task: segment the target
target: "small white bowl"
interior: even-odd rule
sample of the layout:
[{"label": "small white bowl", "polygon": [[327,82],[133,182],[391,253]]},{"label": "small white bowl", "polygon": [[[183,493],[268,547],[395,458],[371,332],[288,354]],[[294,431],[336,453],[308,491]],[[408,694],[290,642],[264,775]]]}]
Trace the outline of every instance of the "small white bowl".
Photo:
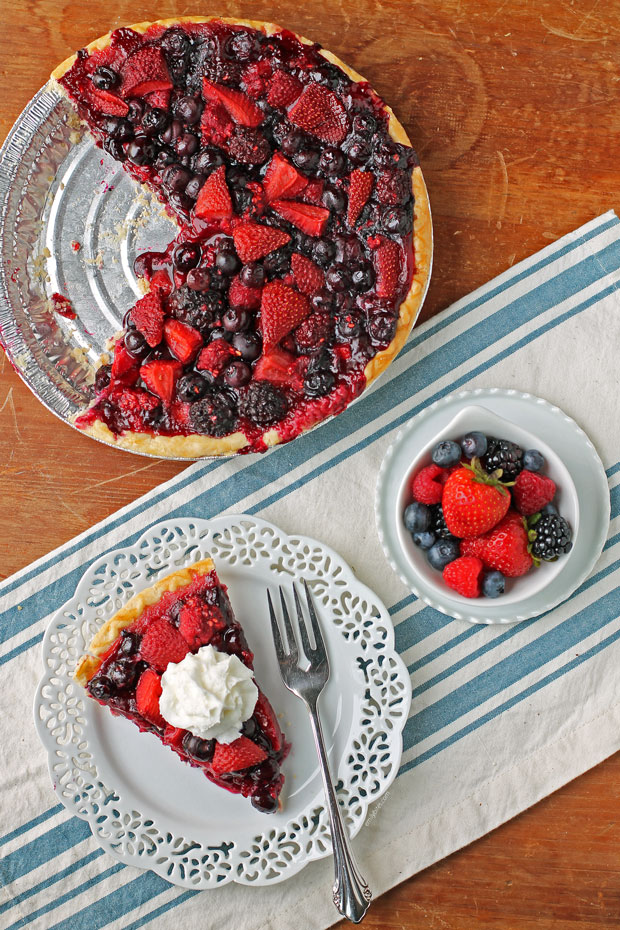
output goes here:
[{"label": "small white bowl", "polygon": [[[431,463],[431,452],[436,443],[444,439],[459,440],[470,431],[479,430],[486,435],[511,440],[525,449],[538,449],[546,459],[545,474],[555,482],[557,490],[554,502],[573,529],[573,538],[578,534],[579,504],[575,487],[567,469],[557,455],[547,444],[527,430],[512,423],[482,406],[471,405],[463,408],[447,426],[441,428],[439,432],[423,446],[412,462],[409,474],[403,476],[399,492],[396,497],[394,518],[400,543],[411,566],[417,574],[423,576],[428,586],[435,591],[437,596],[444,596],[460,604],[465,599],[446,585],[440,572],[431,567],[424,551],[415,545],[403,522],[404,509],[413,500],[410,489],[412,476],[421,468]],[[537,570],[531,570],[523,576],[506,580],[506,592],[501,597],[502,605],[507,608],[540,591],[564,568],[572,553],[568,553],[554,562],[543,562]],[[474,611],[489,604],[489,598],[467,598],[467,602]]]},{"label": "small white bowl", "polygon": [[[565,600],[582,584],[598,560],[608,533],[610,510],[609,488],[604,468],[592,443],[576,423],[558,408],[539,398],[513,390],[479,389],[443,398],[413,417],[400,431],[386,454],[378,476],[375,506],[378,534],[388,561],[405,585],[430,606],[445,614],[474,623],[511,623],[540,615]],[[538,449],[546,458],[545,472],[557,485],[555,503],[573,529],[573,549],[555,562],[546,562],[517,579],[507,579],[506,593],[498,598],[464,598],[446,586],[441,574],[429,565],[425,552],[416,547],[403,523],[404,508],[412,501],[410,485],[413,474],[431,461],[432,447],[442,439],[458,439],[473,429],[517,442],[523,449]]]}]

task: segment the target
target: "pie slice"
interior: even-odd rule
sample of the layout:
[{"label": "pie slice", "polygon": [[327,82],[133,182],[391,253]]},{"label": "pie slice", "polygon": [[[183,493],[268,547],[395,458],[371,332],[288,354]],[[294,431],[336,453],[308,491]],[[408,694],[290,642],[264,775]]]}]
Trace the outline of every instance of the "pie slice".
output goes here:
[{"label": "pie slice", "polygon": [[261,451],[292,438],[347,407],[384,370],[402,346],[418,314],[429,277],[432,239],[428,200],[419,164],[404,128],[366,80],[321,46],[278,26],[265,22],[190,17],[122,27],[95,41],[61,64],[52,75],[94,138],[130,175],[156,193],[180,227],[166,251],[138,255],[135,268],[146,293],[125,316],[125,330],[116,336],[97,373],[94,400],[75,425],[99,439],[133,451],[180,457]]},{"label": "pie slice", "polygon": [[253,657],[239,622],[235,618],[225,587],[219,580],[212,560],[208,558],[172,573],[130,599],[95,635],[86,654],[80,660],[74,677],[95,701],[134,722],[140,730],[152,733],[190,765],[200,768],[211,782],[249,798],[256,809],[268,813],[277,810],[284,777],[280,767],[290,748],[283,735],[273,709],[252,677]]}]

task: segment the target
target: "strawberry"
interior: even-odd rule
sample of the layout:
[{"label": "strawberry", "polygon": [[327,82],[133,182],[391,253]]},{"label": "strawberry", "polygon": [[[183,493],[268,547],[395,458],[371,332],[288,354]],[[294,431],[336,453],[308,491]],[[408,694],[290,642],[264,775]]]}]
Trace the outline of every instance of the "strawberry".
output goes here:
[{"label": "strawberry", "polygon": [[211,764],[213,772],[218,775],[230,772],[237,772],[255,765],[267,758],[267,752],[251,740],[244,736],[240,736],[232,742],[227,744],[217,742]]},{"label": "strawberry", "polygon": [[164,731],[164,742],[167,744],[178,748],[182,746],[182,742],[184,737],[187,732],[184,728],[174,727],[166,723]]},{"label": "strawberry", "polygon": [[192,327],[175,319],[168,318],[164,324],[164,337],[167,345],[174,356],[185,365],[194,359],[203,343],[203,339],[200,333]]},{"label": "strawberry", "polygon": [[395,242],[385,238],[373,254],[373,258],[376,276],[376,293],[379,298],[391,299],[395,296],[398,286],[402,265],[402,254],[401,247]]},{"label": "strawberry", "polygon": [[254,715],[261,728],[266,734],[270,741],[273,748],[276,753],[281,748],[282,742],[282,733],[274,711],[269,702],[263,693],[259,692],[258,698],[254,711]]},{"label": "strawberry", "polygon": [[160,676],[152,668],[147,668],[142,673],[136,687],[135,696],[136,704],[138,712],[149,722],[160,728],[166,727],[166,722],[160,712],[159,705],[159,701],[162,691]]},{"label": "strawberry", "polygon": [[178,630],[164,617],[156,617],[148,625],[141,641],[140,648],[140,656],[156,671],[163,672],[170,663],[180,663],[189,650],[188,644]]},{"label": "strawberry", "polygon": [[91,87],[86,90],[85,96],[89,105],[99,113],[107,115],[124,117],[128,114],[129,108],[127,103],[119,97],[109,91],[101,90]]},{"label": "strawberry", "polygon": [[347,222],[350,227],[354,226],[371,193],[373,185],[373,175],[369,172],[356,169],[351,173],[349,181],[349,194],[347,214]]},{"label": "strawberry", "polygon": [[237,354],[231,345],[225,339],[219,338],[214,340],[206,347],[201,352],[196,363],[196,369],[207,371],[215,377],[217,377]]},{"label": "strawberry", "polygon": [[299,196],[304,202],[320,206],[322,203],[322,198],[324,187],[324,181],[321,179],[311,179],[306,185]]},{"label": "strawberry", "polygon": [[150,279],[151,292],[158,293],[164,296],[168,296],[172,289],[173,284],[167,271],[162,269],[153,273]]},{"label": "strawberry", "polygon": [[167,404],[171,403],[175,391],[176,383],[182,372],[183,368],[181,362],[166,360],[155,360],[140,366],[140,376],[149,389]]},{"label": "strawberry", "polygon": [[302,94],[294,105],[288,110],[288,118],[292,123],[316,136],[322,140],[331,144],[339,143],[345,138],[348,129],[346,111],[339,98],[330,90],[322,85],[312,83],[307,85]]},{"label": "strawberry", "polygon": [[295,101],[299,96],[302,90],[302,85],[299,80],[291,74],[277,70],[271,79],[267,99],[268,104],[273,107],[286,107]]},{"label": "strawberry", "polygon": [[522,470],[516,478],[512,493],[516,508],[521,514],[528,516],[538,512],[547,504],[553,500],[556,492],[556,486],[552,479],[542,474],[526,470]]},{"label": "strawberry", "polygon": [[282,387],[289,387],[298,391],[303,391],[303,380],[296,367],[297,359],[294,355],[279,348],[273,348],[268,353],[263,353],[256,363],[253,374],[254,380],[265,380]]},{"label": "strawberry", "polygon": [[248,222],[239,225],[233,231],[233,237],[236,251],[242,261],[246,263],[254,261],[261,258],[291,241],[289,234],[279,229]]},{"label": "strawberry", "polygon": [[122,67],[121,71],[122,81],[120,91],[123,97],[132,96],[132,97],[141,96],[157,91],[172,90],[172,84],[164,55],[160,47],[150,46],[143,46],[129,56]]},{"label": "strawberry", "polygon": [[314,205],[285,200],[276,200],[270,205],[279,215],[310,236],[320,236],[324,233],[330,213],[328,209]]},{"label": "strawberry", "polygon": [[502,520],[493,528],[479,538],[462,540],[461,547],[462,555],[477,555],[487,568],[498,570],[508,577],[517,577],[526,573],[533,566],[533,559],[528,549],[529,542],[524,520],[521,515],[510,509]]},{"label": "strawberry", "polygon": [[510,496],[508,489],[495,478],[485,473],[480,466],[478,460],[474,457],[471,464],[458,468],[450,474],[445,484],[442,497],[442,506],[446,524],[451,533],[458,537],[479,536],[491,529],[504,517],[510,505]]},{"label": "strawberry", "polygon": [[[111,369],[111,375],[112,379],[121,380],[125,383],[133,383],[137,378],[137,372],[139,364],[138,360],[128,352],[121,339],[116,344]],[[136,377],[130,377],[134,373]]]},{"label": "strawberry", "polygon": [[203,96],[206,101],[220,103],[236,123],[245,126],[254,128],[260,125],[264,118],[264,113],[251,99],[241,92],[226,86],[215,84],[203,77]]},{"label": "strawberry", "polygon": [[308,183],[307,178],[303,175],[278,152],[275,152],[269,164],[263,179],[265,193],[267,201],[275,200],[284,196],[295,197]]},{"label": "strawberry", "polygon": [[230,218],[233,213],[231,197],[226,181],[225,166],[222,165],[209,175],[201,189],[194,210],[196,216],[212,220],[221,220]]},{"label": "strawberry", "polygon": [[136,328],[144,337],[149,346],[154,347],[161,342],[163,335],[164,312],[161,294],[159,290],[153,289],[142,298],[137,301],[130,313],[130,318]]},{"label": "strawberry", "polygon": [[442,499],[443,487],[447,478],[446,470],[434,464],[432,464],[418,471],[412,480],[412,493],[414,500],[424,504],[429,505],[440,503]]},{"label": "strawberry", "polygon": [[261,326],[263,341],[263,351],[267,352],[272,348],[304,319],[310,314],[310,305],[307,297],[299,293],[277,279],[264,286],[261,303]]},{"label": "strawberry", "polygon": [[251,310],[256,309],[260,306],[262,290],[262,287],[248,287],[243,284],[238,275],[232,279],[228,294],[228,303],[232,307],[247,309]]},{"label": "strawberry", "polygon": [[478,558],[467,556],[462,556],[447,564],[443,570],[443,578],[447,585],[461,595],[468,598],[475,598],[481,595],[481,577],[483,569],[483,562]]},{"label": "strawberry", "polygon": [[325,281],[323,272],[315,263],[305,256],[294,252],[291,257],[291,267],[294,278],[295,285],[300,292],[308,296],[312,296],[316,294],[324,287]]}]

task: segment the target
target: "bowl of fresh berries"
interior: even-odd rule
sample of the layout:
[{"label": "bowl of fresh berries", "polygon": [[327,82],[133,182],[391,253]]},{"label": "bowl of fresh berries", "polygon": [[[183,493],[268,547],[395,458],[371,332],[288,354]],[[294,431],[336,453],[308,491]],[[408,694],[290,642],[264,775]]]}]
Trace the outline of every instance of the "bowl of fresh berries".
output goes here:
[{"label": "bowl of fresh berries", "polygon": [[397,500],[399,541],[413,569],[445,597],[478,601],[501,598],[508,609],[541,590],[565,567],[579,523],[579,505],[574,483],[563,461],[542,438],[478,405],[464,407],[451,422],[421,448],[403,477]]}]

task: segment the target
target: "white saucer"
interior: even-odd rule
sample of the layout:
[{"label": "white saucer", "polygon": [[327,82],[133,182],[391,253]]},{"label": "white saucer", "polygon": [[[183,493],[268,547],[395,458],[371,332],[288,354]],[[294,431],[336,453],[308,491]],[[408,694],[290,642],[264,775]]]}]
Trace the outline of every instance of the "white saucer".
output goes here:
[{"label": "white saucer", "polygon": [[[599,557],[607,535],[610,515],[609,488],[604,468],[592,443],[576,423],[558,408],[539,398],[511,390],[482,389],[446,397],[416,416],[400,431],[385,457],[378,478],[375,506],[378,533],[388,561],[405,585],[432,607],[455,618],[477,623],[509,623],[540,615],[568,598],[590,573]],[[509,583],[506,594],[494,600],[482,598],[467,600],[443,585],[441,574],[430,567],[423,552],[414,546],[402,522],[403,511],[410,498],[408,491],[409,479],[414,470],[429,462],[431,449],[441,438],[456,438],[473,429],[516,441],[524,448],[538,448],[547,458],[547,473],[558,485],[557,506],[573,528],[573,548],[569,554]]]}]

